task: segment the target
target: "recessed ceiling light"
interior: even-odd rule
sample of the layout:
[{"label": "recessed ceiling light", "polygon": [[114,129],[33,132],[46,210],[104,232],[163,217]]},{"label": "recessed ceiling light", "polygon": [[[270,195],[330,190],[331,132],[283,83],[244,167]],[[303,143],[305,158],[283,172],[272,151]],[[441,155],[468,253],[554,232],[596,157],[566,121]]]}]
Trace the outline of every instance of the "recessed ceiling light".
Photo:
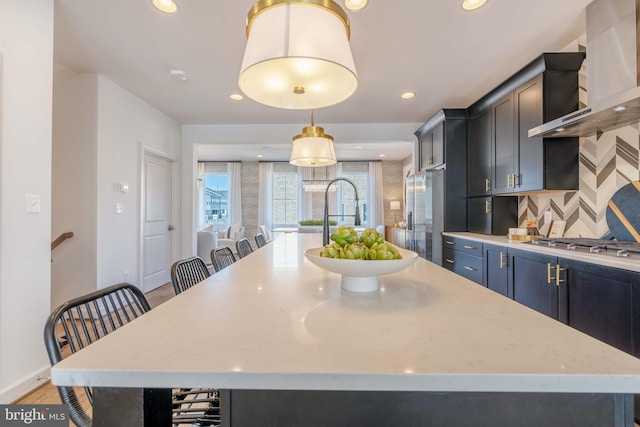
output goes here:
[{"label": "recessed ceiling light", "polygon": [[622,106],[618,106],[614,108],[614,111],[619,112],[623,111],[627,108],[626,107],[621,105]]},{"label": "recessed ceiling light", "polygon": [[385,157],[385,154],[379,154],[380,159],[381,158]]},{"label": "recessed ceiling light", "polygon": [[559,128],[558,128],[554,131],[558,133],[566,131],[565,130],[565,128],[561,127]]},{"label": "recessed ceiling light", "polygon": [[474,10],[479,8],[486,4],[488,0],[464,0],[462,4],[463,9],[468,10]]},{"label": "recessed ceiling light", "polygon": [[406,99],[410,99],[415,97],[417,95],[413,92],[406,92],[401,95],[401,98]]},{"label": "recessed ceiling light", "polygon": [[237,101],[243,100],[243,96],[239,94],[231,94],[230,97],[230,99]]},{"label": "recessed ceiling light", "polygon": [[264,156],[261,154],[259,154],[255,157],[259,158],[263,158]]},{"label": "recessed ceiling light", "polygon": [[345,0],[345,7],[351,11],[356,12],[361,10],[367,5],[368,1],[369,0]]},{"label": "recessed ceiling light", "polygon": [[170,74],[173,78],[177,80],[186,81],[188,78],[185,72],[181,70],[170,70]]},{"label": "recessed ceiling light", "polygon": [[153,5],[158,9],[166,13],[176,13],[178,8],[176,3],[172,0],[152,0]]},{"label": "recessed ceiling light", "polygon": [[365,147],[361,145],[357,145],[352,148],[357,149],[362,149]]}]

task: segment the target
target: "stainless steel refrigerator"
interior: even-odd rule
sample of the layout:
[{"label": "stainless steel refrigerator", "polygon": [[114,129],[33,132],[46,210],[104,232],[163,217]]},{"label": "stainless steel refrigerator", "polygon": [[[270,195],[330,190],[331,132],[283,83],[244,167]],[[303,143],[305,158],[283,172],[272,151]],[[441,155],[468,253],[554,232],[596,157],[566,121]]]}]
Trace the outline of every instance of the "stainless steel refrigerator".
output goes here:
[{"label": "stainless steel refrigerator", "polygon": [[407,248],[416,252],[421,257],[433,262],[441,264],[441,255],[442,249],[441,238],[442,226],[434,221],[434,215],[436,219],[444,217],[437,211],[443,207],[442,202],[437,200],[443,193],[443,188],[434,188],[434,185],[444,186],[444,170],[429,170],[407,177],[406,182],[406,207],[407,229],[406,233]]},{"label": "stainless steel refrigerator", "polygon": [[406,233],[412,249],[422,257],[437,264],[442,265],[443,238],[442,233],[446,231],[466,231],[466,187],[467,183],[466,172],[467,161],[466,150],[467,146],[466,135],[467,110],[455,109],[443,109],[435,115],[416,131],[420,147],[419,164],[420,172],[407,179],[407,218],[411,218],[408,225],[411,229]]},{"label": "stainless steel refrigerator", "polygon": [[425,253],[425,241],[426,237],[425,230],[425,187],[424,183],[425,179],[425,172],[417,173],[406,178],[406,208],[407,228],[406,235],[407,249],[417,252],[421,257],[426,258]]}]

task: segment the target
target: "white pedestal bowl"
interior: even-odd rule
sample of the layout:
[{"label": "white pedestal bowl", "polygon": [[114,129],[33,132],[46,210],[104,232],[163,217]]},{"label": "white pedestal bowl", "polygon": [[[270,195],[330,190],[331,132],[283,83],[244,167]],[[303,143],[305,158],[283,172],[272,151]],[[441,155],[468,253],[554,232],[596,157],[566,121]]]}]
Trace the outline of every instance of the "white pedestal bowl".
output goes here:
[{"label": "white pedestal bowl", "polygon": [[312,248],[305,251],[305,256],[310,262],[319,267],[342,275],[341,282],[341,287],[347,291],[356,292],[372,292],[378,290],[379,286],[378,276],[396,272],[406,268],[416,261],[418,257],[417,253],[403,249],[398,249],[403,259],[393,260],[360,260],[338,259],[322,257],[320,255],[322,248]]}]

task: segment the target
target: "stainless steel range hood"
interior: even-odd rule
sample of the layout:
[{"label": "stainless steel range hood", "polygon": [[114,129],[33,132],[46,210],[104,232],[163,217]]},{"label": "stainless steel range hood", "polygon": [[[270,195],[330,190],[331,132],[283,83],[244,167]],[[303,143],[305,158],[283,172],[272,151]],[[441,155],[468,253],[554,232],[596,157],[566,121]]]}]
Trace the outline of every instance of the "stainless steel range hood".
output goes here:
[{"label": "stainless steel range hood", "polygon": [[565,137],[586,136],[614,129],[629,124],[640,122],[640,74],[638,67],[640,33],[637,28],[640,17],[640,0],[596,0],[587,6],[587,94],[590,106],[528,130],[528,137]]}]

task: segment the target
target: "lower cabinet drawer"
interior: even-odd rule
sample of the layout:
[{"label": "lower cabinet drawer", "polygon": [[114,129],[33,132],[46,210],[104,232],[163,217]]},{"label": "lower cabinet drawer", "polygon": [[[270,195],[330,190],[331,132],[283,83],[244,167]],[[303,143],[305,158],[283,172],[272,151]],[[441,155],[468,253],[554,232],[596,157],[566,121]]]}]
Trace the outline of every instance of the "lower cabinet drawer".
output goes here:
[{"label": "lower cabinet drawer", "polygon": [[482,257],[473,256],[466,253],[445,248],[444,251],[444,255],[443,266],[448,269],[454,272],[479,284],[482,284],[482,278],[483,276],[482,271],[483,261]]},{"label": "lower cabinet drawer", "polygon": [[457,252],[462,252],[478,257],[483,257],[483,244],[479,242],[446,235],[443,239],[444,243],[444,247]]}]

